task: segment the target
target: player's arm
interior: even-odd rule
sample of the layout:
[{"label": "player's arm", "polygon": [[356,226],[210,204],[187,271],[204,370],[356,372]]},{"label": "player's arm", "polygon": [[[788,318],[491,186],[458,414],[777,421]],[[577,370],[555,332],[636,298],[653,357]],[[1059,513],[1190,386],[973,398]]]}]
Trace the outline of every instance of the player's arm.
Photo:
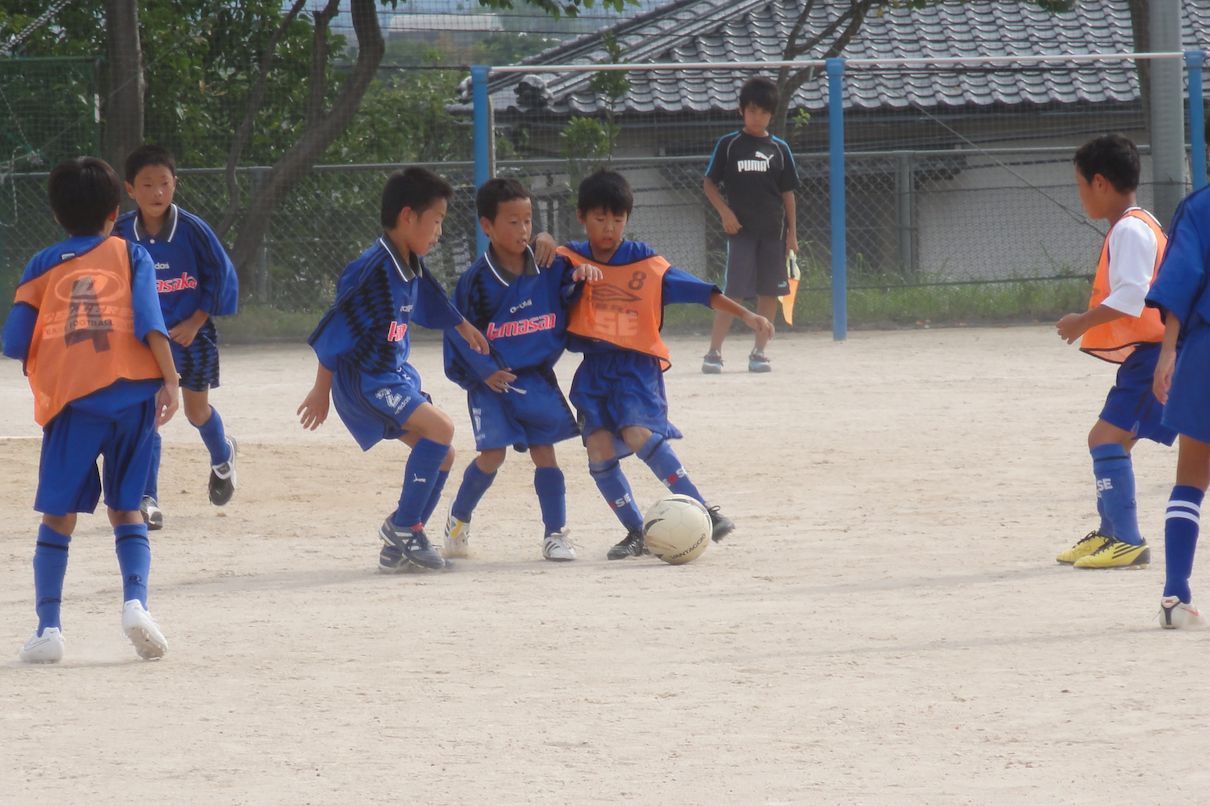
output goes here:
[{"label": "player's arm", "polygon": [[151,331],[146,334],[145,339],[154,357],[163,377],[163,384],[156,396],[156,417],[157,425],[162,425],[168,422],[179,408],[179,378],[168,339],[161,331]]},{"label": "player's arm", "polygon": [[1069,344],[1073,343],[1080,338],[1087,330],[1129,315],[1103,303],[1083,313],[1070,313],[1063,316],[1056,324],[1056,329],[1059,335]]},{"label": "player's arm", "polygon": [[1172,378],[1176,357],[1176,346],[1179,339],[1181,324],[1177,316],[1170,311],[1165,314],[1165,331],[1153,378],[1153,392],[1155,396],[1162,404],[1166,404],[1171,385]]},{"label": "player's arm", "polygon": [[774,330],[772,323],[764,317],[750,310],[738,302],[728,297],[720,291],[716,291],[711,295],[710,306],[713,310],[727,313],[739,319],[752,330],[760,336],[767,339],[772,337]]},{"label": "player's arm", "polygon": [[199,308],[190,316],[173,326],[169,331],[169,336],[171,340],[184,347],[191,346],[199,330],[209,318],[209,314],[204,309]]},{"label": "player's arm", "polygon": [[1110,262],[1108,268],[1109,294],[1099,305],[1080,314],[1067,314],[1055,325],[1059,335],[1070,344],[1083,335],[1087,330],[1123,317],[1137,318],[1143,313],[1155,266],[1158,246],[1155,235],[1148,226],[1137,218],[1127,217],[1117,223],[1110,234],[1109,243]]},{"label": "player's arm", "polygon": [[719,215],[725,232],[732,235],[737,234],[742,228],[735,214],[727,204],[717,184],[709,175],[703,178],[703,190],[708,200]]},{"label": "player's arm", "polygon": [[318,363],[315,381],[312,388],[298,408],[296,413],[300,416],[300,423],[304,429],[313,431],[321,425],[327,418],[330,407],[330,397],[333,373],[321,363]]},{"label": "player's arm", "polygon": [[798,244],[796,226],[796,198],[793,191],[787,191],[782,193],[782,198],[785,215],[786,235],[785,239],[787,252],[797,253],[798,249]]}]

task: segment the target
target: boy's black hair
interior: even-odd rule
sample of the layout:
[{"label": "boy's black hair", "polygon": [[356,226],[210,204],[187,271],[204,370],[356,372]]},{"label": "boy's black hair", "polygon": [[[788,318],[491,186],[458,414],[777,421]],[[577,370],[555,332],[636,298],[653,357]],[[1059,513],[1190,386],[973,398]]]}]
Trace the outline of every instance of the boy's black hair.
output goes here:
[{"label": "boy's black hair", "polygon": [[1073,163],[1085,180],[1091,183],[1095,175],[1100,174],[1120,193],[1127,193],[1137,189],[1140,175],[1140,161],[1137,148],[1131,140],[1120,134],[1110,134],[1101,136],[1087,142],[1077,150],[1073,158]]},{"label": "boy's black hair", "polygon": [[133,184],[138,173],[144,168],[150,166],[163,166],[169,169],[172,175],[176,176],[174,157],[169,150],[161,146],[152,144],[144,144],[133,151],[127,158],[124,165],[125,181]]},{"label": "boy's black hair", "polygon": [[610,213],[630,215],[633,209],[633,193],[627,181],[620,173],[607,169],[601,169],[586,177],[580,184],[578,190],[577,210],[583,215],[598,209],[603,209]]},{"label": "boy's black hair", "polygon": [[520,199],[532,199],[531,193],[515,178],[504,178],[498,177],[489,180],[480,187],[476,195],[476,209],[478,217],[494,221],[498,213],[499,204]]},{"label": "boy's black hair", "polygon": [[414,166],[392,173],[384,187],[381,204],[381,223],[384,228],[389,229],[395,227],[400,212],[405,208],[411,208],[416,214],[421,214],[439,199],[444,199],[448,202],[453,197],[453,189],[448,182],[436,174],[424,168]]},{"label": "boy's black hair", "polygon": [[48,194],[51,207],[57,221],[71,236],[84,236],[99,235],[104,228],[105,221],[118,209],[121,199],[122,185],[114,169],[105,161],[92,157],[81,157],[62,162],[51,171],[48,183]]},{"label": "boy's black hair", "polygon": [[747,80],[741,88],[739,99],[739,107],[741,111],[748,106],[752,105],[770,113],[774,112],[778,106],[779,94],[776,84],[768,78],[761,76],[756,76]]}]

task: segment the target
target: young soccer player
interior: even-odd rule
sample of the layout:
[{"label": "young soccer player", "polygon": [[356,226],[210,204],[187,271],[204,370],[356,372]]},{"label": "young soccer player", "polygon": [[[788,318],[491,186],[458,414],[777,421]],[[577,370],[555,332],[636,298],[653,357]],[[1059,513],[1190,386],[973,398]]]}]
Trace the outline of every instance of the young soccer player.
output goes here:
[{"label": "young soccer player", "polygon": [[[721,293],[717,287],[670,265],[645,243],[624,240],[624,232],[633,208],[633,194],[626,180],[617,172],[602,170],[589,176],[579,185],[577,215],[588,239],[560,248],[559,253],[575,267],[594,265],[603,270],[602,280],[583,286],[582,293],[572,304],[568,319],[569,348],[585,355],[573,379],[570,397],[577,413],[590,464],[590,472],[601,493],[627,531],[626,537],[607,552],[610,560],[645,554],[643,519],[618,460],[633,451],[673,493],[687,494],[705,505],[705,500],[687,474],[668,441],[683,436],[669,421],[663,374],[670,365],[668,349],[660,335],[665,304],[698,303],[740,319],[766,341],[772,336],[772,323]],[[716,507],[708,507],[716,542],[734,530],[734,525]]]},{"label": "young soccer player", "polygon": [[[1202,623],[1200,612],[1193,602],[1189,584],[1200,527],[1200,509],[1210,478],[1210,294],[1206,287],[1207,270],[1210,265],[1210,189],[1203,188],[1187,196],[1178,207],[1171,226],[1170,241],[1158,278],[1148,294],[1147,303],[1162,311],[1165,325],[1164,338],[1154,377],[1154,393],[1164,404],[1163,424],[1179,434],[1176,476],[1167,507],[1165,525],[1165,579],[1160,614],[1161,626],[1168,628],[1191,627]],[[1210,123],[1205,132],[1210,140]]]},{"label": "young soccer player", "polygon": [[[703,181],[704,194],[720,216],[729,243],[724,293],[735,299],[756,298],[756,312],[772,322],[780,296],[788,293],[787,254],[797,252],[795,191],[800,184],[793,156],[787,143],[769,133],[768,127],[779,101],[776,84],[765,77],[752,77],[741,87],[738,110],[743,120],[743,128],[721,137],[716,144]],[[716,374],[723,372],[722,347],[734,317],[726,311],[716,311],[709,350],[702,363],[703,373]],[[749,372],[769,372],[772,367],[764,351],[770,336],[758,331],[748,364]]]},{"label": "young soccer player", "polygon": [[[25,268],[3,331],[3,354],[22,361],[33,393],[35,419],[44,429],[35,509],[43,514],[33,561],[38,627],[19,654],[23,662],[58,663],[65,650],[59,608],[71,539],[79,512],[94,512],[102,487],[123,581],[122,628],[144,660],[164,655],[167,641],[146,609],[150,548],[139,505],[151,458],[154,429],[169,420],[178,406],[178,385],[166,328],[155,292],[155,268],[144,249],[109,235],[119,211],[121,183],[109,164],[94,158],[78,158],[59,164],[49,177],[49,199],[55,218],[70,237],[36,254]],[[103,472],[98,475],[97,458],[103,456]]]},{"label": "young soccer player", "polygon": [[[139,147],[128,156],[125,165],[126,191],[139,208],[119,217],[114,233],[145,248],[151,255],[156,269],[156,285],[180,380],[185,417],[199,432],[210,456],[209,497],[212,504],[222,507],[232,498],[236,485],[236,442],[226,434],[222,417],[209,403],[208,392],[219,385],[218,336],[212,317],[236,314],[238,299],[238,281],[232,264],[213,230],[203,220],[172,203],[176,187],[175,160],[165,148],[151,144]],[[150,530],[157,530],[163,527],[163,514],[159,505],[158,480],[162,441],[158,432],[153,437],[152,462],[140,508]]]},{"label": "young soccer player", "polygon": [[1156,310],[1145,307],[1145,301],[1167,241],[1156,218],[1136,204],[1140,167],[1136,145],[1122,135],[1106,135],[1085,143],[1074,155],[1075,176],[1081,202],[1089,217],[1108,221],[1110,228],[1101,250],[1087,312],[1067,314],[1056,323],[1059,336],[1071,344],[1079,338],[1081,351],[1120,366],[1099,417],[1088,434],[1101,521],[1098,527],[1057,556],[1058,562],[1084,569],[1139,568],[1149,564],[1150,551],[1138,528],[1131,450],[1141,437],[1171,446],[1176,434],[1160,420],[1164,408],[1151,389],[1164,329]]},{"label": "young soccer player", "polygon": [[506,458],[508,446],[528,451],[535,466],[534,483],[544,526],[543,557],[556,562],[576,559],[566,528],[565,478],[557,463],[554,444],[580,433],[552,369],[565,348],[567,305],[577,282],[600,278],[601,270],[591,266],[572,267],[561,258],[546,268],[540,268],[529,245],[533,223],[532,198],[516,179],[495,178],[485,183],[477,192],[476,205],[481,227],[491,240],[488,249],[461,276],[454,292],[454,306],[478,329],[484,333],[491,347],[490,355],[478,355],[460,338],[445,334],[445,367],[447,376],[466,390],[478,455],[467,467],[446,523],[444,543],[446,557],[467,557],[471,516]]},{"label": "young soccer player", "polygon": [[343,270],[337,285],[335,300],[308,340],[319,360],[315,384],[298,409],[303,427],[312,431],[326,420],[331,397],[342,421],[364,451],[385,439],[398,439],[410,447],[398,507],[378,529],[382,544],[378,567],[385,572],[443,568],[447,564],[427,539],[424,526],[436,506],[453,460],[453,423],[422,390],[420,374],[408,363],[411,323],[435,329],[456,329],[476,353],[488,353],[486,339],[454,308],[421,259],[438,241],[453,189],[445,180],[425,169],[412,167],[389,176],[380,201],[383,235]]}]

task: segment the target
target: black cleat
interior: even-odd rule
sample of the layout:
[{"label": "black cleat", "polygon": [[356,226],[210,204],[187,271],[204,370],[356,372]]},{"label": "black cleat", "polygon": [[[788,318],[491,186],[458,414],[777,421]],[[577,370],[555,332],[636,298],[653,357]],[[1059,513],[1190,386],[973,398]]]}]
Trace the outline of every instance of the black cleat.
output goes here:
[{"label": "black cleat", "polygon": [[379,535],[385,545],[380,553],[379,566],[380,570],[391,573],[422,569],[441,570],[449,565],[431,545],[422,528],[410,529],[396,526],[388,517],[380,528]]},{"label": "black cleat", "polygon": [[229,436],[225,439],[230,447],[230,458],[224,463],[212,466],[209,481],[209,497],[212,504],[216,506],[223,506],[231,500],[236,487],[236,464],[237,446],[235,440]]},{"label": "black cleat", "polygon": [[708,512],[712,526],[712,541],[719,542],[736,528],[734,523],[720,512],[718,506],[708,507]]},{"label": "black cleat", "polygon": [[162,510],[158,507],[158,503],[154,497],[145,494],[141,499],[140,510],[144,522],[147,526],[149,531],[156,531],[163,529],[163,515]]},{"label": "black cleat", "polygon": [[612,547],[607,554],[607,559],[614,560],[640,556],[648,553],[642,531],[636,528],[630,531],[624,539]]}]

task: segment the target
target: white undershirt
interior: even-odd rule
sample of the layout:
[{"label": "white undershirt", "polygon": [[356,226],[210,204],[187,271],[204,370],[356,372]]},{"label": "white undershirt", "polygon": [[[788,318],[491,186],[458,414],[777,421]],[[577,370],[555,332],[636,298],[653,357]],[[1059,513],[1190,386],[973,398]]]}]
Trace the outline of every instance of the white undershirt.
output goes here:
[{"label": "white undershirt", "polygon": [[1132,216],[1124,216],[1112,228],[1109,234],[1109,256],[1108,277],[1110,292],[1108,296],[1101,304],[1132,317],[1139,317],[1145,308],[1145,298],[1150,288],[1158,246],[1154,232],[1144,221]]}]

